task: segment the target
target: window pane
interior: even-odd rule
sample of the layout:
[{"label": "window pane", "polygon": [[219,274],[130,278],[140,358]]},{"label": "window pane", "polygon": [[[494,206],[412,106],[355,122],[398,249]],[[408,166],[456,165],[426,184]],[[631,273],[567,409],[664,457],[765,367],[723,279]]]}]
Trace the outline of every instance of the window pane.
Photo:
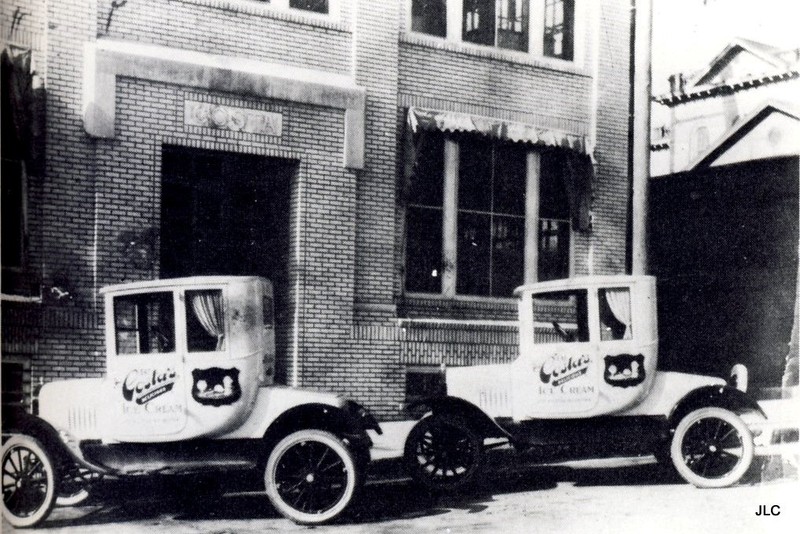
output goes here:
[{"label": "window pane", "polygon": [[499,11],[497,21],[497,47],[528,52],[528,10],[529,0],[498,0]]},{"label": "window pane", "polygon": [[568,221],[540,219],[539,230],[539,256],[538,273],[540,281],[569,278],[569,254],[570,226]]},{"label": "window pane", "polygon": [[437,293],[441,292],[442,241],[442,209],[434,209],[411,206],[407,208],[406,270],[406,290],[413,292],[424,292]]},{"label": "window pane", "polygon": [[579,342],[589,342],[587,299],[587,290],[572,290],[537,294],[533,295],[534,339],[534,343]]},{"label": "window pane", "polygon": [[218,289],[210,290],[186,291],[186,308],[187,347],[189,352],[201,352],[220,351],[225,349],[225,324],[222,291]]},{"label": "window pane", "polygon": [[116,332],[116,346],[117,354],[140,354],[172,352],[175,350],[174,311],[172,292],[160,292],[148,294],[119,297],[114,299],[114,321]]},{"label": "window pane", "polygon": [[464,0],[463,11],[463,41],[487,45],[495,45],[495,0]]},{"label": "window pane", "polygon": [[525,222],[524,217],[512,217],[494,216],[492,228],[492,286],[491,290],[492,296],[505,297],[512,297],[514,289],[523,283],[524,263],[524,244]]},{"label": "window pane", "polygon": [[415,137],[416,149],[416,156],[409,191],[409,204],[438,207],[442,206],[444,166],[444,137],[438,132],[423,132]]},{"label": "window pane", "polygon": [[491,211],[492,155],[492,144],[483,138],[477,137],[464,137],[459,142],[459,167],[458,206],[459,210],[470,210]]},{"label": "window pane", "polygon": [[525,199],[527,174],[526,165],[526,148],[516,144],[501,144],[496,147],[494,185],[494,204],[493,211],[497,213],[510,214],[525,216]]},{"label": "window pane", "polygon": [[490,259],[491,255],[490,240],[490,231],[491,219],[490,215],[467,213],[460,212],[458,216],[457,271],[457,277],[456,290],[458,294],[467,295],[479,295],[488,296],[490,292]]},{"label": "window pane", "polygon": [[573,59],[574,13],[574,0],[545,0],[544,55],[569,60]]},{"label": "window pane", "polygon": [[560,154],[552,152],[542,153],[541,162],[540,195],[540,216],[543,218],[568,220],[570,216],[569,203],[563,173],[565,172],[563,158]]},{"label": "window pane", "polygon": [[2,204],[1,210],[2,216],[2,223],[0,227],[2,231],[1,241],[2,245],[2,263],[4,267],[22,267],[23,251],[23,187],[22,162],[3,159],[1,172],[2,180],[2,190],[1,194]]},{"label": "window pane", "polygon": [[447,29],[446,0],[412,0],[412,31],[419,32],[442,37],[446,37],[446,31]]},{"label": "window pane", "polygon": [[430,397],[445,394],[446,392],[446,387],[443,373],[436,367],[427,368],[409,369],[406,372],[406,401],[411,402]]},{"label": "window pane", "polygon": [[328,13],[328,0],[290,0],[289,5],[292,8],[310,11],[320,13]]},{"label": "window pane", "polygon": [[10,362],[4,361],[2,364],[2,372],[0,375],[2,379],[1,389],[2,393],[2,405],[21,405],[24,401],[24,384],[25,370],[23,364],[15,362]]}]

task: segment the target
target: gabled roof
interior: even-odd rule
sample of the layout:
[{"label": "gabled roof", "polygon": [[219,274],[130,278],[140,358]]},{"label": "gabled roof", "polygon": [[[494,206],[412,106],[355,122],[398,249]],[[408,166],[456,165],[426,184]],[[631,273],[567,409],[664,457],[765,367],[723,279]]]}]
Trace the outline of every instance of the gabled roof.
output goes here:
[{"label": "gabled roof", "polygon": [[790,69],[792,65],[781,57],[782,49],[773,46],[742,38],[736,38],[730,43],[705,67],[697,72],[687,83],[687,87],[694,87],[713,83],[715,77],[738,56],[742,54],[749,54],[763,64],[764,68],[770,71],[782,72]]},{"label": "gabled roof", "polygon": [[709,166],[715,161],[767,118],[775,112],[800,122],[800,109],[789,103],[775,100],[770,100],[765,102],[751,113],[741,119],[735,124],[711,146],[697,157],[686,169],[690,171]]},{"label": "gabled roof", "polygon": [[[685,80],[679,91],[655,97],[654,101],[668,106],[672,106],[683,102],[726,94],[767,84],[800,77],[800,55],[794,50],[789,51],[759,42],[741,38],[736,38],[723,49],[712,61]],[[735,73],[736,67],[743,69],[744,73]]]}]

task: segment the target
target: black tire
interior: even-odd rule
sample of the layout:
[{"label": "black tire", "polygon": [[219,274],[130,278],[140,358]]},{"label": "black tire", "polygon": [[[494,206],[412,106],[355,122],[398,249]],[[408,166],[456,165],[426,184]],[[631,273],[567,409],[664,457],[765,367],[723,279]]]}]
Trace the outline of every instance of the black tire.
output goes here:
[{"label": "black tire", "polygon": [[280,514],[296,523],[306,525],[317,525],[331,521],[340,515],[348,506],[357,492],[362,474],[352,453],[341,440],[329,432],[309,429],[293,432],[277,443],[268,456],[264,476],[267,495],[275,508]]},{"label": "black tire", "polygon": [[36,526],[47,518],[55,503],[57,492],[57,480],[53,462],[42,444],[32,437],[24,435],[14,435],[3,445],[2,458],[3,517],[15,528],[27,528]]},{"label": "black tire", "polygon": [[482,466],[484,454],[482,437],[462,418],[457,416],[433,415],[420,420],[411,430],[405,444],[404,457],[409,473],[416,482],[431,491],[456,491],[466,488],[474,481]]},{"label": "black tire", "polygon": [[752,434],[739,416],[728,410],[716,407],[708,407],[693,411],[681,420],[675,430],[670,451],[673,464],[678,472],[687,482],[702,488],[718,488],[730,486],[737,483],[747,472],[753,460],[754,447]]}]

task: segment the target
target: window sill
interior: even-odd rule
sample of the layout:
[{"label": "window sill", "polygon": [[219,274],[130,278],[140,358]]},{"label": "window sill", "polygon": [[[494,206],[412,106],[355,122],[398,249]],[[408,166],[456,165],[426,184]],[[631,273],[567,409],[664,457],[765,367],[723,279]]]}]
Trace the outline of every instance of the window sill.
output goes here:
[{"label": "window sill", "polygon": [[574,62],[552,58],[534,56],[529,53],[463,42],[456,42],[437,37],[419,33],[400,33],[400,43],[426,47],[475,57],[484,58],[519,64],[524,64],[539,68],[568,73],[581,76],[590,77],[591,75],[587,70],[578,66]]},{"label": "window sill", "polygon": [[218,9],[231,12],[258,16],[307,25],[345,32],[349,30],[346,24],[340,21],[334,14],[322,14],[295,9],[287,10],[279,9],[264,3],[251,0],[176,0],[184,3]]}]

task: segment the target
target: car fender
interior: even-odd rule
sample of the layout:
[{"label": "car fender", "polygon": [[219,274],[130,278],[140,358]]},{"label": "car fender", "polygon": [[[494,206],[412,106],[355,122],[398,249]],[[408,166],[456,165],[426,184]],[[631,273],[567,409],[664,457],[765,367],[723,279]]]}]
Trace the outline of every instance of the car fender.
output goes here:
[{"label": "car fender", "polygon": [[74,454],[64,442],[55,427],[45,420],[37,416],[29,414],[22,407],[14,406],[3,406],[3,413],[2,430],[4,438],[14,434],[23,434],[35,438],[52,457],[55,465],[59,464],[72,459],[83,463],[82,459]]},{"label": "car fender", "polygon": [[270,443],[292,431],[307,428],[312,428],[331,431],[351,442],[357,448],[369,448],[371,441],[366,431],[372,430],[381,435],[380,426],[374,416],[358,403],[333,394],[283,386],[271,386],[260,389],[255,405],[245,423],[232,432],[219,438],[224,439],[258,439]]},{"label": "car fender", "polygon": [[680,399],[673,408],[668,417],[671,427],[674,428],[684,416],[697,409],[705,407],[716,407],[725,408],[739,415],[750,412],[754,412],[766,419],[766,415],[758,403],[745,393],[734,387],[723,385],[710,385],[693,390]]},{"label": "car fender", "polygon": [[406,406],[406,410],[410,413],[418,413],[419,411],[430,412],[436,415],[453,415],[460,416],[474,425],[476,429],[486,437],[499,437],[512,439],[511,435],[492,418],[477,406],[463,399],[446,395],[442,396],[431,397],[414,402]]}]

